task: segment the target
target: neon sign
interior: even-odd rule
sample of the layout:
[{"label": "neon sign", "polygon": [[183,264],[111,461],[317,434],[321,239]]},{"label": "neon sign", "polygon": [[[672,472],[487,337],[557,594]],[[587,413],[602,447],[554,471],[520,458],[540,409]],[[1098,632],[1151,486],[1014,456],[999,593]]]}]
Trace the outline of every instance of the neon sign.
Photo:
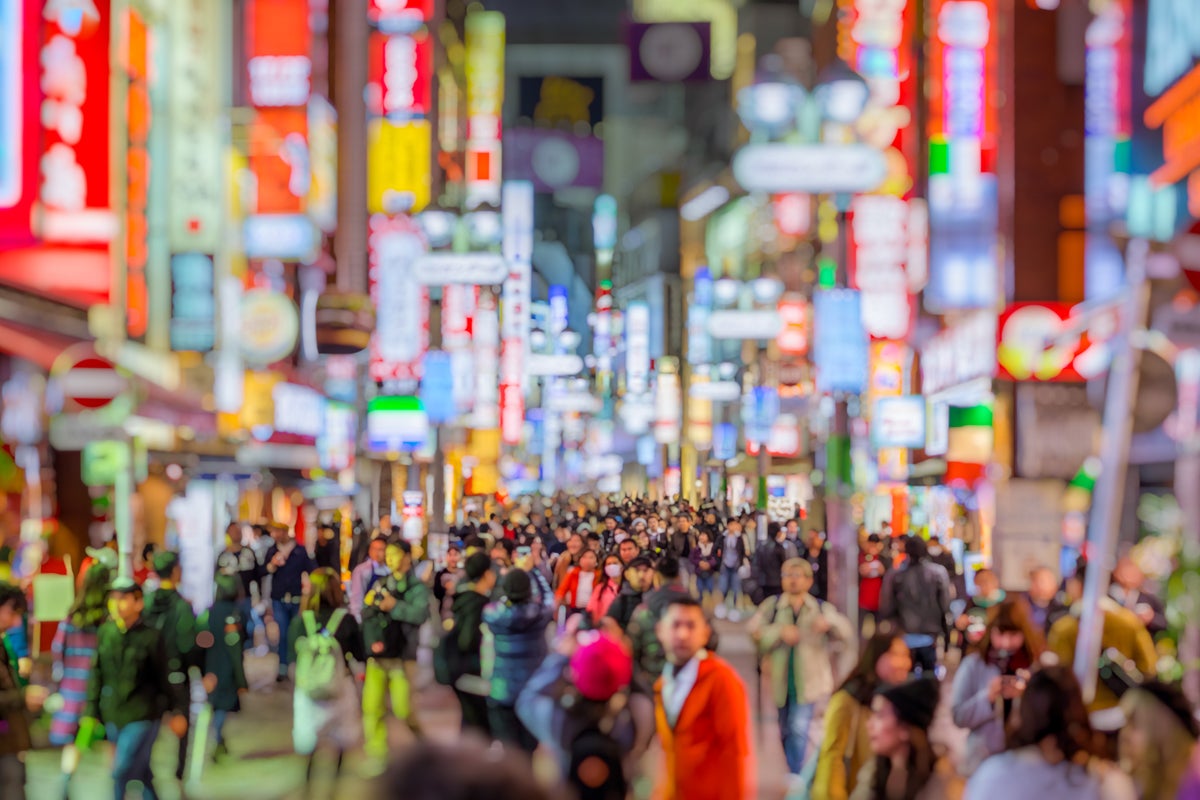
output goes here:
[{"label": "neon sign", "polygon": [[1146,54],[1144,64],[1143,88],[1148,97],[1155,97],[1162,93],[1191,68],[1196,58],[1200,56],[1200,21],[1194,0],[1150,0],[1147,18],[1146,43]]},{"label": "neon sign", "polygon": [[148,200],[152,165],[149,144],[152,109],[149,91],[149,54],[151,45],[148,27],[138,12],[128,8],[124,16],[125,56],[128,81],[126,96],[126,188],[125,241],[127,332],[133,338],[145,336],[148,320],[148,305],[146,269],[148,261]]},{"label": "neon sign", "polygon": [[370,36],[369,73],[367,100],[369,112],[378,116],[405,117],[429,115],[432,79],[432,41],[427,33],[389,35],[374,31]]},{"label": "neon sign", "polygon": [[475,208],[484,204],[499,205],[501,189],[500,181],[501,161],[501,118],[504,89],[505,18],[500,12],[479,12],[469,14],[466,21],[466,97],[468,126],[466,164],[467,192],[467,208]]},{"label": "neon sign", "polygon": [[873,339],[904,339],[911,329],[912,310],[906,264],[909,253],[908,223],[909,211],[907,203],[899,198],[886,195],[861,195],[852,200],[852,244],[851,285],[862,293],[864,327]]}]

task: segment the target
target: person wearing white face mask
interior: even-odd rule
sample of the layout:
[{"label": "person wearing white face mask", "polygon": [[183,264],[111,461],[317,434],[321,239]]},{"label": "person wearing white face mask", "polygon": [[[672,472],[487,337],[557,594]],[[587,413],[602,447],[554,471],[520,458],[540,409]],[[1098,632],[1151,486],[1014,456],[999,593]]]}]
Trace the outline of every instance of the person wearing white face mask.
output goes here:
[{"label": "person wearing white face mask", "polygon": [[623,567],[619,557],[613,553],[605,557],[602,576],[592,592],[587,605],[587,611],[593,622],[598,621],[608,613],[609,608],[615,600],[621,590]]}]

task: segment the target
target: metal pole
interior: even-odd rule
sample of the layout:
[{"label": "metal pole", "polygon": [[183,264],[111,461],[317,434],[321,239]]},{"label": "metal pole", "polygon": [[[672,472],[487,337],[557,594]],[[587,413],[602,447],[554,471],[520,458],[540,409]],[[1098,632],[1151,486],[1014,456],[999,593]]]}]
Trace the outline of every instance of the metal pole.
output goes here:
[{"label": "metal pole", "polygon": [[340,291],[362,293],[367,290],[367,139],[364,91],[368,77],[367,61],[368,41],[368,0],[339,0],[332,6],[335,16],[334,99],[338,117],[338,193],[337,197],[338,227],[335,241],[336,285]]},{"label": "metal pole", "polygon": [[1141,353],[1133,344],[1133,333],[1145,325],[1150,299],[1150,286],[1144,274],[1149,245],[1144,239],[1132,239],[1126,248],[1127,293],[1107,386],[1100,455],[1102,467],[1097,483],[1089,520],[1088,541],[1089,566],[1086,574],[1074,669],[1083,689],[1085,701],[1090,702],[1095,696],[1103,617],[1099,602],[1107,593],[1118,542],[1133,424],[1132,412],[1138,390]]},{"label": "metal pole", "polygon": [[[825,521],[829,553],[827,599],[840,611],[848,617],[857,630],[857,543],[848,496],[850,489],[842,480],[848,466],[850,439],[848,399],[843,395],[836,399],[834,422],[828,454],[825,481]],[[848,239],[846,207],[849,198],[838,197],[838,262],[837,285],[842,286],[845,282],[845,268],[848,256]]]},{"label": "metal pole", "polygon": [[[757,525],[758,541],[763,542],[767,537],[767,526],[769,522],[767,480],[771,467],[771,457],[768,451],[769,430],[768,435],[760,442],[757,460],[757,513],[758,521]],[[767,346],[765,341],[760,341],[758,346],[757,381],[760,391],[766,388],[767,358]]]},{"label": "metal pole", "polygon": [[132,550],[133,552],[131,509],[132,478],[131,473],[133,461],[132,441],[123,442],[125,451],[121,466],[117,471],[114,486],[114,523],[119,555],[118,570],[118,577],[125,579],[132,579]]}]

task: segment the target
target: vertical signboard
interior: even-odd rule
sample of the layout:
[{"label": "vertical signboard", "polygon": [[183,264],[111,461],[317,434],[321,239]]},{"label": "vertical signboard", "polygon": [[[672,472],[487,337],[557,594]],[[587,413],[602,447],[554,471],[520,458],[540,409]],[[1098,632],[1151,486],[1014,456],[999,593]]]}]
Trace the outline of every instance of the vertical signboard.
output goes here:
[{"label": "vertical signboard", "polygon": [[502,249],[509,271],[502,286],[501,325],[501,431],[503,443],[513,445],[520,441],[524,415],[524,394],[527,354],[529,348],[533,234],[534,230],[534,192],[531,182],[509,181],[504,184],[502,194],[503,220],[503,236]]},{"label": "vertical signboard", "polygon": [[934,0],[930,5],[930,32],[928,44],[929,108],[928,120],[929,164],[930,282],[925,294],[926,307],[933,313],[994,306],[997,291],[998,221],[996,162],[998,128],[998,105],[992,97],[996,90],[997,41],[995,0]]},{"label": "vertical signboard", "polygon": [[412,271],[413,263],[426,249],[418,227],[407,217],[388,218],[384,215],[373,215],[370,220],[369,245],[369,273],[370,295],[376,309],[376,327],[371,339],[369,372],[372,379],[378,381],[415,381],[421,378],[421,362],[429,343],[429,290],[417,284]]},{"label": "vertical signboard", "polygon": [[450,356],[453,381],[453,399],[458,413],[468,413],[474,408],[475,386],[475,361],[472,340],[479,299],[479,286],[447,285],[443,288],[442,311],[442,346]]},{"label": "vertical signboard", "polygon": [[505,17],[499,12],[474,11],[467,16],[465,28],[467,103],[466,208],[475,208],[484,204],[499,205],[501,197],[501,138],[504,85]]},{"label": "vertical signboard", "polygon": [[489,290],[481,293],[475,321],[474,340],[474,351],[476,376],[474,410],[474,418],[471,427],[476,430],[493,430],[499,425],[499,366],[498,351],[500,343],[499,319],[494,296]]},{"label": "vertical signboard", "polygon": [[852,287],[861,290],[864,325],[872,339],[905,339],[911,331],[913,311],[906,265],[909,254],[909,205],[899,197],[876,194],[856,196],[852,202],[852,225],[848,226],[850,233],[850,278]]},{"label": "vertical signboard", "polygon": [[433,47],[430,35],[424,31],[408,34],[389,34],[374,30],[369,37],[368,68],[368,80],[366,99],[368,114],[396,118],[424,117],[431,113]]},{"label": "vertical signboard", "polygon": [[170,325],[170,346],[172,350],[206,352],[213,349],[215,342],[215,316],[216,296],[214,290],[214,267],[212,255],[198,253],[180,253],[171,258],[172,302]]},{"label": "vertical signboard", "polygon": [[168,246],[173,253],[215,253],[219,247],[223,196],[220,127],[216,122],[220,112],[218,3],[214,0],[179,0],[165,20],[169,26],[169,89],[167,97],[170,136],[168,146]]},{"label": "vertical signboard", "polygon": [[868,350],[869,340],[863,325],[860,293],[852,290],[822,290],[814,295],[814,338],[813,349],[818,391],[861,393],[867,384],[869,355]]},{"label": "vertical signboard", "polygon": [[152,164],[150,149],[150,128],[153,123],[150,85],[151,30],[138,10],[131,7],[124,10],[121,27],[123,63],[126,78],[125,141],[126,177],[124,222],[126,327],[129,336],[136,339],[145,336],[148,323],[148,292],[146,271],[149,260],[149,201]]},{"label": "vertical signboard", "polygon": [[14,246],[32,243],[31,208],[37,191],[38,93],[38,50],[41,40],[26,33],[39,24],[38,10],[41,4],[30,0],[0,0],[0,243]]},{"label": "vertical signboard", "polygon": [[636,397],[646,394],[649,390],[651,361],[650,354],[650,312],[648,304],[639,301],[630,304],[626,312],[626,389],[629,394]]}]

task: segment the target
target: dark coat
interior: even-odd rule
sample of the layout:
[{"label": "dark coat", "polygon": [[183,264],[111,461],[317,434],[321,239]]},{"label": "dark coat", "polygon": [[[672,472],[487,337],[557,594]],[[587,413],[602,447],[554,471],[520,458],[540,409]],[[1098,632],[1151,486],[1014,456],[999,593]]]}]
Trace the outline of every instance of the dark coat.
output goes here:
[{"label": "dark coat", "polygon": [[824,547],[814,556],[807,547],[802,550],[801,555],[810,565],[813,573],[813,585],[810,591],[811,595],[821,601],[828,600],[828,548]]},{"label": "dark coat", "polygon": [[199,628],[211,635],[211,645],[204,650],[204,673],[216,677],[216,687],[209,696],[209,702],[215,710],[240,711],[239,690],[248,689],[243,662],[243,649],[246,636],[245,623],[236,602],[218,601],[202,615],[198,623]]},{"label": "dark coat", "polygon": [[[398,579],[391,574],[374,586],[374,604],[364,605],[362,627],[364,638],[364,651],[368,657],[393,658],[416,661],[419,644],[419,627],[430,617],[430,592],[428,587],[411,573]],[[385,591],[398,600],[390,612],[384,612],[378,606]],[[375,643],[383,643],[383,650],[376,652]]]},{"label": "dark coat", "polygon": [[782,566],[788,557],[787,549],[782,543],[775,541],[762,542],[756,553],[755,562],[755,574],[762,588],[781,586],[781,576]]},{"label": "dark coat", "polygon": [[25,704],[24,691],[18,676],[18,672],[8,658],[4,646],[4,637],[0,633],[0,756],[14,755],[28,750],[31,746],[29,722]]},{"label": "dark coat", "polygon": [[606,616],[614,618],[623,630],[628,629],[634,613],[643,601],[644,593],[636,591],[626,582],[610,606]]},{"label": "dark coat", "polygon": [[512,706],[528,680],[539,667],[547,653],[546,629],[554,617],[554,596],[545,577],[535,570],[530,573],[535,592],[529,599],[519,603],[513,603],[506,598],[489,604],[484,608],[482,619],[493,635],[494,651],[494,664],[491,683],[491,699],[506,706]]},{"label": "dark coat", "polygon": [[197,644],[197,629],[196,618],[190,604],[174,589],[160,588],[151,595],[143,614],[143,623],[161,633],[167,657],[169,680],[177,695],[176,704],[185,709],[190,701],[189,690],[189,672],[192,667],[201,667],[203,656]]},{"label": "dark coat", "polygon": [[451,610],[453,625],[458,637],[458,644],[463,674],[482,675],[481,658],[483,611],[490,599],[471,588],[463,586],[459,593],[455,595]]},{"label": "dark coat", "polygon": [[[363,639],[360,627],[353,615],[346,613],[342,618],[334,635],[347,661],[352,659],[364,663]],[[302,612],[291,621],[287,632],[289,653],[292,664],[296,661],[296,642],[305,636],[305,626]],[[333,615],[335,608],[321,608],[314,613],[318,630],[327,625]]]},{"label": "dark coat", "polygon": [[160,633],[140,620],[123,632],[113,620],[103,624],[98,631],[97,648],[90,677],[85,715],[119,728],[134,722],[157,720],[166,712],[186,713],[188,702],[187,691],[177,691],[170,683],[166,648]]}]

